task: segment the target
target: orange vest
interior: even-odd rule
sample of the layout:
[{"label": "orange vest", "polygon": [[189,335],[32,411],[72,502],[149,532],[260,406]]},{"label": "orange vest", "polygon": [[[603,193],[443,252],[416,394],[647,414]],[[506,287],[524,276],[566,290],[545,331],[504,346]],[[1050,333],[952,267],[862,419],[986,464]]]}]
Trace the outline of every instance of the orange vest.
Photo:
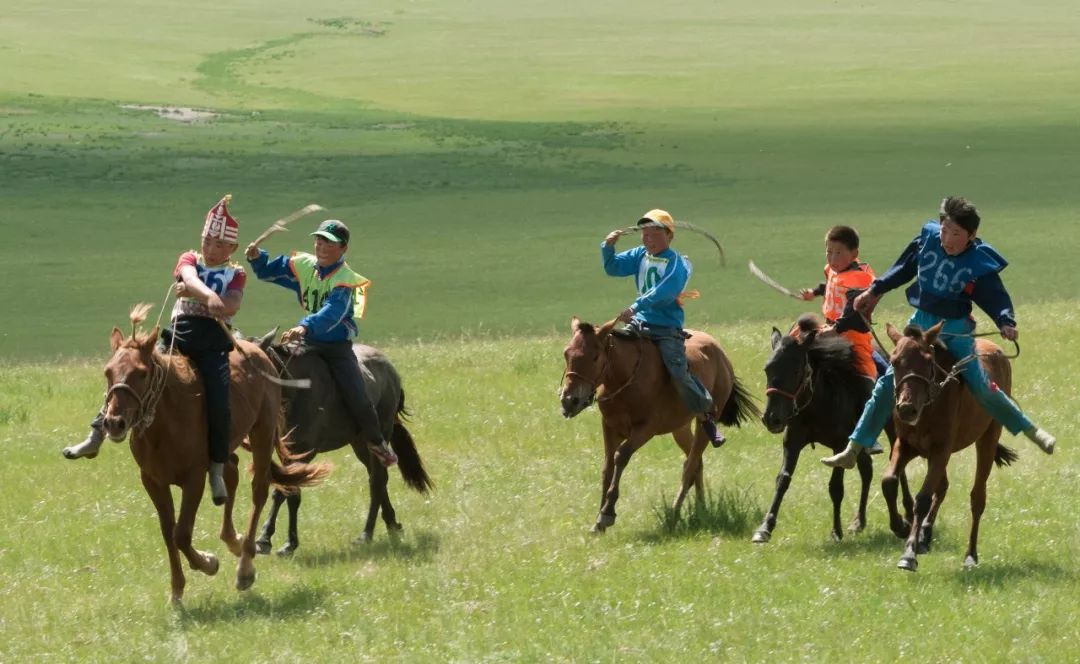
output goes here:
[{"label": "orange vest", "polygon": [[822,311],[826,320],[831,323],[840,319],[844,311],[848,289],[868,289],[875,277],[871,268],[866,263],[853,263],[857,267],[839,272],[834,271],[827,264],[824,269],[826,284]]}]

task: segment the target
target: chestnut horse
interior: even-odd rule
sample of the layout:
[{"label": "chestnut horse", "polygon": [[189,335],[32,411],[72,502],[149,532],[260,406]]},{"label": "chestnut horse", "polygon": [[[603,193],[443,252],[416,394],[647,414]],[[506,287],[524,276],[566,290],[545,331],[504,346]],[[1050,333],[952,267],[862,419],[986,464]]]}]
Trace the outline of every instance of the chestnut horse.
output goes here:
[{"label": "chestnut horse", "polygon": [[[677,393],[655,345],[647,338],[627,336],[613,329],[618,321],[612,320],[598,328],[575,317],[572,321],[572,337],[564,352],[566,365],[560,393],[563,416],[573,418],[595,400],[601,412],[604,444],[601,506],[592,532],[601,532],[614,524],[621,477],[632,455],[654,436],[670,432],[686,456],[679,490],[673,504],[676,519],[690,487],[694,483],[699,504],[704,498],[702,454],[709,441],[699,424],[695,435],[691,431],[692,414],[687,410]],[[735,376],[732,365],[715,339],[703,332],[687,331],[692,335],[686,342],[686,354],[690,369],[710,392],[719,411],[718,421],[730,427],[760,416],[756,406]]]},{"label": "chestnut horse", "polygon": [[[980,406],[967,388],[957,379],[958,361],[938,342],[942,322],[925,331],[916,326],[907,326],[902,336],[890,323],[886,331],[896,345],[890,360],[894,371],[896,403],[894,414],[897,438],[882,484],[893,532],[900,537],[907,535],[904,552],[898,563],[900,570],[917,571],[917,554],[928,551],[933,524],[948,487],[947,466],[950,456],[976,442],[976,472],[970,495],[972,522],[964,566],[970,568],[978,563],[977,546],[979,524],[986,504],[986,483],[994,464],[1005,467],[1017,459],[1016,453],[998,442],[1003,427]],[[896,506],[898,476],[916,455],[928,459],[928,469],[922,485],[916,496],[914,513],[909,523],[899,516]],[[985,339],[977,339],[975,355],[958,362],[980,361],[989,379],[1008,394],[1011,390],[1011,366],[997,345]]]},{"label": "chestnut horse", "polygon": [[[180,604],[186,583],[178,553],[183,553],[191,567],[208,575],[216,574],[220,564],[215,556],[192,547],[192,529],[204,489],[209,464],[207,426],[202,380],[183,355],[165,354],[155,348],[159,333],[157,325],[149,334],[136,333],[136,328],[145,318],[149,305],[138,305],[131,311],[132,336],[127,338],[114,326],[110,338],[113,355],[104,368],[108,386],[103,427],[107,436],[119,443],[130,433],[130,449],[140,469],[142,483],[156,508],[171,570],[171,601]],[[237,340],[239,348],[230,354],[231,455],[224,471],[228,493],[219,537],[239,560],[235,587],[243,591],[255,583],[255,531],[271,482],[286,489],[317,484],[329,471],[328,465],[293,463],[280,434],[280,387],[266,378],[276,371],[267,356],[254,344]],[[232,452],[247,436],[252,454],[252,508],[244,536],[239,536],[234,529],[232,513],[238,480],[238,457]],[[171,485],[181,487],[180,519],[175,516]],[[273,463],[272,456],[276,450],[285,467]]]}]

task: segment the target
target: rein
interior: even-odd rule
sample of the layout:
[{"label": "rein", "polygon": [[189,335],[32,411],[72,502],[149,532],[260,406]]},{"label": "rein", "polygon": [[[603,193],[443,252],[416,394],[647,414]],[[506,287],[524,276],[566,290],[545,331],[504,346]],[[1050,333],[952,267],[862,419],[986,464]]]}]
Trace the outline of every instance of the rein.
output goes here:
[{"label": "rein", "polygon": [[[605,352],[605,363],[595,381],[587,378],[579,373],[568,369],[564,370],[563,379],[564,383],[567,376],[575,377],[584,382],[588,383],[592,388],[590,396],[590,401],[601,402],[609,401],[624,390],[634,382],[638,370],[644,353],[641,346],[643,339],[639,337],[637,341],[638,352],[635,364],[630,376],[626,382],[612,393],[603,395],[602,397],[596,397],[596,392],[601,384],[610,364],[607,358],[607,352]],[[607,351],[614,347],[614,340],[612,337],[605,351]]]}]

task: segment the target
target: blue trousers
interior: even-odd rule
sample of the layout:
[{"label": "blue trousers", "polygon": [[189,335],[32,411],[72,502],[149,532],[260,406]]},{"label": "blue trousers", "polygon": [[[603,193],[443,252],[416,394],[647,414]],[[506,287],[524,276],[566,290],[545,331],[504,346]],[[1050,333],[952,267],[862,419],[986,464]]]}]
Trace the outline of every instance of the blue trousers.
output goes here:
[{"label": "blue trousers", "polygon": [[[997,421],[1014,435],[1033,427],[1032,423],[1017,405],[1003,391],[991,389],[988,378],[979,361],[972,361],[962,367],[961,374],[977,402]],[[892,414],[895,401],[893,368],[889,366],[888,370],[879,378],[850,439],[861,446],[871,447]],[[959,360],[973,353],[975,349],[975,339],[969,335],[974,329],[970,318],[945,319],[942,340],[953,355]],[[943,319],[917,309],[908,322],[927,330]]]},{"label": "blue trousers", "polygon": [[713,400],[711,395],[698,378],[689,371],[685,350],[685,340],[681,328],[671,327],[649,326],[635,319],[627,327],[638,332],[652,340],[657,346],[663,362],[671,377],[674,386],[684,404],[690,412],[695,414],[710,413],[713,409]]}]

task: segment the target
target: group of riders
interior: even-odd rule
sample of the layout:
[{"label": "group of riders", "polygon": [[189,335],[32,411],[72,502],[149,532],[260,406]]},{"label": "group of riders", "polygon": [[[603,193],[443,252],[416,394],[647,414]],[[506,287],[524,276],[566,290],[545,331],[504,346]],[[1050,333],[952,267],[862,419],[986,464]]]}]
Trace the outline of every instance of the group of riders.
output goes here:
[{"label": "group of riders", "polygon": [[[894,407],[893,369],[872,347],[869,320],[882,295],[909,282],[906,296],[914,311],[908,323],[926,329],[943,322],[941,339],[957,358],[969,357],[975,349],[973,304],[985,311],[1006,339],[1017,340],[1018,332],[1012,301],[999,275],[1008,262],[977,235],[981,219],[974,205],[962,197],[943,199],[937,219],[926,222],[887,272],[876,279],[868,264],[859,261],[859,233],[847,226],[835,226],[826,233],[825,281],[800,293],[805,300],[823,297],[824,331],[839,334],[851,342],[857,369],[876,384],[844,451],[821,460],[827,466],[853,468],[860,453],[880,451],[877,440]],[[363,316],[369,281],[351,269],[345,260],[351,233],[343,222],[332,219],[322,222],[314,233],[314,253],[297,252],[272,258],[253,242],[244,251],[255,277],[293,290],[307,315],[282,335],[282,343],[295,343],[297,353],[313,353],[324,359],[363,438],[386,466],[397,462],[394,453],[385,441],[352,346],[358,334],[357,320]],[[162,336],[162,343],[187,356],[201,375],[205,388],[209,444],[209,478],[213,503],[223,505],[227,496],[223,473],[229,450],[229,353],[233,346],[230,322],[241,306],[247,272],[231,258],[238,247],[239,223],[229,214],[227,195],[206,213],[200,250],[181,253],[174,270],[176,300],[169,329]],[[602,264],[607,275],[635,277],[636,299],[617,316],[633,331],[653,340],[682,400],[715,446],[725,441],[715,422],[717,406],[707,389],[689,368],[685,350],[683,299],[693,266],[671,247],[678,224],[668,212],[654,208],[638,220],[642,245],[617,254],[614,246],[625,230],[611,231],[601,245]],[[962,374],[977,402],[1013,435],[1022,433],[1047,454],[1054,452],[1055,437],[1032,423],[1013,400],[988,379],[979,361],[964,363]],[[105,439],[103,407],[85,440],[64,450],[67,458],[94,457]]]},{"label": "group of riders", "polygon": [[[363,316],[370,281],[352,270],[345,260],[351,234],[345,223],[332,219],[322,222],[314,232],[314,253],[296,252],[271,259],[266,251],[251,242],[244,253],[256,278],[293,290],[306,314],[295,326],[282,333],[282,343],[295,344],[294,354],[311,353],[323,358],[363,439],[384,465],[393,465],[398,459],[383,436],[376,411],[368,396],[361,368],[351,347],[358,334],[357,320]],[[241,306],[246,279],[245,268],[231,259],[238,248],[239,224],[227,209],[231,198],[228,194],[208,211],[203,227],[200,250],[181,253],[174,271],[176,301],[172,313],[170,328],[163,332],[160,344],[186,355],[199,372],[204,383],[209,442],[209,481],[213,503],[220,506],[226,502],[227,491],[223,473],[229,454],[231,412],[229,400],[229,354],[234,345],[230,321]],[[65,458],[95,457],[105,438],[103,407],[91,424],[89,436],[79,444],[64,449]]]}]

